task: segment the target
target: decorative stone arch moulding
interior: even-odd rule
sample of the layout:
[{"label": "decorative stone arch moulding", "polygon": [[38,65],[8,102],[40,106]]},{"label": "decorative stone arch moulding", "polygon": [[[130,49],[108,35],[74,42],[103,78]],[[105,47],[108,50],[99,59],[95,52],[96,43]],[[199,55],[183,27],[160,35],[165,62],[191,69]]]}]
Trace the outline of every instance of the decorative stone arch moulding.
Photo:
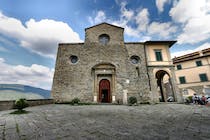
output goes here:
[{"label": "decorative stone arch moulding", "polygon": [[110,83],[110,98],[111,102],[114,102],[115,100],[115,88],[116,82],[115,78],[116,72],[116,66],[111,63],[103,62],[97,64],[92,67],[92,75],[94,79],[94,87],[93,92],[94,102],[100,102],[99,97],[99,84],[102,79],[105,79],[109,81]]},{"label": "decorative stone arch moulding", "polygon": [[108,62],[101,62],[97,64],[96,64],[91,68],[94,69],[98,69],[109,68],[112,69],[117,67],[113,64]]}]

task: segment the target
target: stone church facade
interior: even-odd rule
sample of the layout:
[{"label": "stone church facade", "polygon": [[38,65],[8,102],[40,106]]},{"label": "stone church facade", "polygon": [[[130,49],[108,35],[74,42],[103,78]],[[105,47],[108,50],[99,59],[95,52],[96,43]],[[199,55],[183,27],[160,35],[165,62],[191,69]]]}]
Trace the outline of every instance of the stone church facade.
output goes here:
[{"label": "stone church facade", "polygon": [[124,30],[123,28],[106,23],[102,23],[85,29],[85,39],[84,43],[60,43],[58,48],[55,71],[53,80],[52,93],[52,98],[57,102],[61,102],[70,101],[75,98],[79,98],[83,102],[95,102],[102,103],[100,102],[111,103],[127,103],[127,99],[131,96],[137,97],[138,102],[154,102],[165,101],[170,96],[174,97],[175,101],[181,101],[178,89],[176,85],[174,70],[174,66],[170,57],[169,48],[177,41],[157,41],[135,42],[124,42]]}]

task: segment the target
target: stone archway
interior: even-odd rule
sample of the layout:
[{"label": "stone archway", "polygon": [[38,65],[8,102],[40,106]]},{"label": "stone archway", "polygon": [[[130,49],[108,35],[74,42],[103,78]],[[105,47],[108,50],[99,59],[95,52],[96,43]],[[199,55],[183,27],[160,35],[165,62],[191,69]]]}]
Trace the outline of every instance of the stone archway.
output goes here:
[{"label": "stone archway", "polygon": [[157,85],[159,90],[159,98],[161,102],[166,102],[168,98],[169,97],[173,97],[173,101],[175,100],[173,88],[171,81],[171,78],[169,74],[167,74],[169,73],[163,70],[160,70],[156,72]]},{"label": "stone archway", "polygon": [[[109,63],[102,63],[95,65],[92,69],[92,74],[94,77],[94,93],[93,91],[94,102],[103,102],[110,103],[115,102],[115,96],[116,98],[115,89],[115,70],[115,66],[113,64]],[[102,98],[102,96],[107,96],[104,98]]]},{"label": "stone archway", "polygon": [[110,93],[110,84],[109,80],[105,79],[102,79],[99,83],[99,102],[108,103],[110,103],[111,96]]}]

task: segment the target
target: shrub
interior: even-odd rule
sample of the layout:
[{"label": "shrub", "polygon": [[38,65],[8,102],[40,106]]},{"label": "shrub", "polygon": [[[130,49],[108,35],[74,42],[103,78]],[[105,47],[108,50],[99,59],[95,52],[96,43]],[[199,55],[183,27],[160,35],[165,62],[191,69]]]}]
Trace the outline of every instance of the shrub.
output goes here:
[{"label": "shrub", "polygon": [[192,100],[192,96],[189,96],[185,98],[185,103],[188,104],[194,102]]},{"label": "shrub", "polygon": [[192,103],[192,96],[188,96],[187,98],[189,99],[190,103]]},{"label": "shrub", "polygon": [[137,103],[137,98],[133,96],[131,96],[130,98],[129,96],[128,103],[128,104],[132,105]]},{"label": "shrub", "polygon": [[80,102],[80,99],[79,98],[75,98],[73,99],[72,99],[71,103],[72,105],[77,104],[81,103]]},{"label": "shrub", "polygon": [[21,99],[16,100],[15,104],[15,108],[19,110],[23,110],[25,108],[29,106],[29,105],[26,100],[26,99],[21,98]]}]

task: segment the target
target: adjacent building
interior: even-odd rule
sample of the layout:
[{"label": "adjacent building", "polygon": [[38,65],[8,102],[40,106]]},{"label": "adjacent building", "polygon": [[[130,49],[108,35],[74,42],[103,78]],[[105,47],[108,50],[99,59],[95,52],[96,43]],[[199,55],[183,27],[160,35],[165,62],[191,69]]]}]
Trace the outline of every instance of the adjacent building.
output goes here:
[{"label": "adjacent building", "polygon": [[210,48],[192,53],[178,57],[173,58],[173,62],[175,66],[176,72],[175,70],[178,86],[181,90],[182,94],[185,96],[193,95],[195,93],[199,94],[203,94],[210,95]]},{"label": "adjacent building", "polygon": [[[174,97],[175,101],[181,101],[180,95],[176,84],[174,68],[170,55],[169,48],[177,41],[157,41],[135,42],[124,42],[124,28],[123,28],[106,23],[102,23],[85,29],[85,39],[84,43],[60,43],[58,48],[55,71],[53,80],[52,95],[56,102],[61,102],[70,101],[74,98],[78,98],[83,102],[113,103],[117,102],[126,104],[128,97],[135,96],[138,100],[138,102],[154,102],[165,101],[170,96]],[[164,86],[166,82],[169,86]]]}]

